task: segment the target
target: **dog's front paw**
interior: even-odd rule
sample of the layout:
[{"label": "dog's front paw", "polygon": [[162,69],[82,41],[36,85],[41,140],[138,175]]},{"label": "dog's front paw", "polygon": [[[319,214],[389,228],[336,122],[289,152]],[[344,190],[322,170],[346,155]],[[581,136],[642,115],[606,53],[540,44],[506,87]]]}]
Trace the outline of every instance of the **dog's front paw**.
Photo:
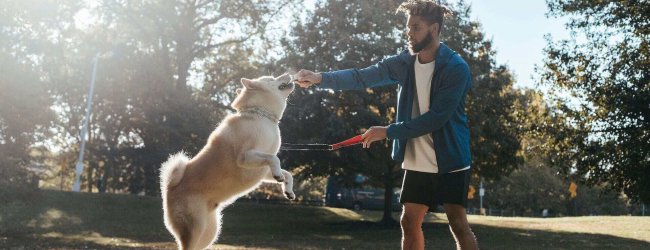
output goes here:
[{"label": "dog's front paw", "polygon": [[290,200],[294,200],[296,197],[294,193],[292,192],[294,191],[285,191],[284,194],[286,198]]}]

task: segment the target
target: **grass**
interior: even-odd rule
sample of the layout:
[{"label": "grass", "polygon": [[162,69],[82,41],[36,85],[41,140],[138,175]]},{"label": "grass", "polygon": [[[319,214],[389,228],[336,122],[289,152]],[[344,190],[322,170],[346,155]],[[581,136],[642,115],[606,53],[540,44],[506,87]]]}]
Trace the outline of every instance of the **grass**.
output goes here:
[{"label": "grass", "polygon": [[[176,249],[173,239],[163,226],[160,198],[127,195],[75,193],[52,191],[40,191],[0,203],[0,249]],[[375,222],[382,216],[380,211],[369,211],[358,213],[345,209],[291,205],[256,204],[248,202],[237,202],[224,210],[222,234],[214,249],[399,249],[400,231],[398,226],[384,226]],[[482,249],[650,249],[650,217],[608,216],[551,218],[520,218],[477,216],[470,216],[469,221],[479,240]],[[455,249],[444,214],[428,214],[424,228],[427,248],[444,249]]]}]

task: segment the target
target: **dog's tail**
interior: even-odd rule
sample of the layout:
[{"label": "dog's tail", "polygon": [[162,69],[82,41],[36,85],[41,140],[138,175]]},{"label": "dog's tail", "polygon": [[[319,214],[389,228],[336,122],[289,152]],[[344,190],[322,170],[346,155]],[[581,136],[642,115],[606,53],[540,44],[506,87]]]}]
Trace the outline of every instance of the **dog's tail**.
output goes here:
[{"label": "dog's tail", "polygon": [[187,157],[183,151],[178,153],[170,156],[166,162],[162,164],[160,171],[160,180],[161,194],[166,195],[168,189],[178,185],[183,177],[187,164],[189,160],[188,155]]}]

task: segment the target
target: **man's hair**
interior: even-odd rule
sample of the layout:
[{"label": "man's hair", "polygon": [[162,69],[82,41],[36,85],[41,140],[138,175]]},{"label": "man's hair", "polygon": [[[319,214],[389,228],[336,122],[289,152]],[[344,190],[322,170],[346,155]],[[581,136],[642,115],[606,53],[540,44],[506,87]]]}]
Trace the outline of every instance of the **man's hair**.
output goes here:
[{"label": "man's hair", "polygon": [[439,32],[443,31],[442,30],[444,16],[451,14],[450,9],[445,6],[430,0],[408,0],[401,3],[399,7],[397,8],[396,13],[403,12],[409,16],[417,16],[421,17],[430,24],[437,23],[439,24]]}]

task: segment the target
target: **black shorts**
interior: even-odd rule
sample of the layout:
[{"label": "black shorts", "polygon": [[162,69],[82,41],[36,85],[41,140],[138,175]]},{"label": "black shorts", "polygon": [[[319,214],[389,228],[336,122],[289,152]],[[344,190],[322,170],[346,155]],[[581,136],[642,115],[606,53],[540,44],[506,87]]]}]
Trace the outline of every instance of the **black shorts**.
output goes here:
[{"label": "black shorts", "polygon": [[405,170],[401,194],[400,199],[400,203],[411,203],[422,204],[428,206],[430,211],[434,211],[438,205],[447,204],[455,204],[467,207],[468,186],[470,181],[471,169],[444,174],[431,173],[421,172],[409,170]]}]

